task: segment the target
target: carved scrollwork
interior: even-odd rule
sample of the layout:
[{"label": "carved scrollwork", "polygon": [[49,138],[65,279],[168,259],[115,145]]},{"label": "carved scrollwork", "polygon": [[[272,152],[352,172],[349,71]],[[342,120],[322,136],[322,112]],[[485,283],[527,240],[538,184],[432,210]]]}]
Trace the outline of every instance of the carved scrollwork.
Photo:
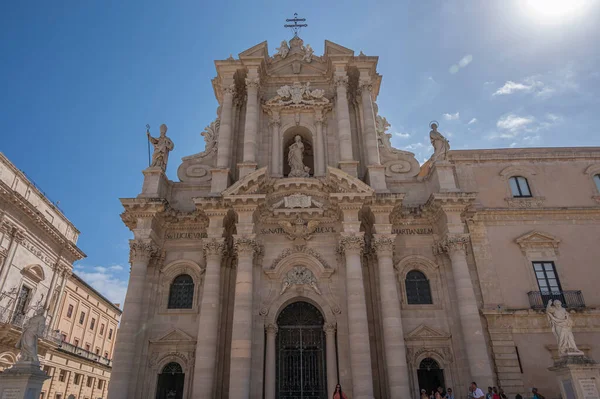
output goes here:
[{"label": "carved scrollwork", "polygon": [[258,77],[253,77],[249,78],[246,78],[245,80],[246,86],[248,89],[253,88],[258,88],[260,85],[260,78]]},{"label": "carved scrollwork", "polygon": [[203,248],[206,257],[218,256],[220,257],[222,255],[225,248],[224,241],[222,238],[218,239],[219,238],[212,238],[204,241]]},{"label": "carved scrollwork", "polygon": [[345,88],[347,88],[348,84],[348,77],[346,76],[336,76],[334,79],[334,83],[336,87],[340,87],[341,86]]},{"label": "carved scrollwork", "polygon": [[323,327],[324,332],[328,335],[330,334],[334,334],[336,330],[336,325],[333,323],[325,323]]},{"label": "carved scrollwork", "polygon": [[272,324],[268,324],[265,328],[267,335],[273,335],[277,334],[278,330],[278,326],[274,324],[270,323]]},{"label": "carved scrollwork", "polygon": [[153,256],[157,254],[158,248],[151,242],[146,242],[138,240],[130,240],[130,263],[141,262],[148,263]]},{"label": "carved scrollwork", "polygon": [[235,84],[231,84],[223,88],[223,94],[225,95],[229,95],[233,97],[236,91]]},{"label": "carved scrollwork", "polygon": [[321,295],[321,291],[318,287],[316,278],[313,274],[308,268],[300,266],[296,266],[289,271],[285,276],[282,282],[282,287],[280,293],[281,296],[287,289],[293,285],[306,285],[313,289],[317,294]]},{"label": "carved scrollwork", "polygon": [[391,254],[393,251],[395,242],[395,238],[393,235],[389,235],[377,234],[372,242],[372,246],[378,255],[387,254]]},{"label": "carved scrollwork", "polygon": [[451,234],[453,235],[448,235],[441,240],[434,243],[433,246],[433,250],[434,254],[439,254],[446,253],[450,254],[454,252],[463,252],[463,253],[467,250],[469,243],[469,238],[468,234]]},{"label": "carved scrollwork", "polygon": [[314,257],[322,264],[325,269],[330,269],[330,267],[326,261],[321,254],[314,250],[304,245],[298,245],[293,248],[289,248],[282,251],[277,258],[274,259],[269,269],[274,270],[279,263],[284,259],[289,256],[295,253],[304,253]]},{"label": "carved scrollwork", "polygon": [[260,251],[260,247],[254,238],[247,237],[241,236],[243,237],[236,237],[234,243],[234,248],[238,256],[245,256],[252,255]]},{"label": "carved scrollwork", "polygon": [[362,253],[364,249],[365,245],[363,234],[365,233],[356,233],[346,234],[342,233],[342,236],[340,240],[340,251],[344,253]]},{"label": "carved scrollwork", "polygon": [[546,197],[517,198],[507,197],[509,198],[505,198],[509,208],[515,208],[526,209],[533,208],[538,208],[543,206]]}]

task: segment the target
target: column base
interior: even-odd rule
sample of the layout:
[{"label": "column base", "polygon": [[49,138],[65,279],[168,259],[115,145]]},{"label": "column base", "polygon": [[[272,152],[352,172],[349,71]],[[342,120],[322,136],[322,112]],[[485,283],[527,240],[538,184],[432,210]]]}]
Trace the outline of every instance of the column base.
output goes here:
[{"label": "column base", "polygon": [[599,397],[600,387],[600,364],[596,363],[594,360],[583,355],[567,355],[555,361],[554,366],[547,369],[555,373],[563,398],[574,399],[578,399],[595,398]]},{"label": "column base", "polygon": [[381,165],[371,165],[367,167],[368,171],[367,176],[367,183],[377,192],[382,192],[384,193],[389,192],[385,179],[385,166]]},{"label": "column base", "polygon": [[18,363],[0,374],[0,398],[39,399],[44,381],[50,378],[45,372],[41,370],[39,364],[29,363]]},{"label": "column base", "polygon": [[433,183],[434,183],[438,192],[455,192],[460,191],[457,186],[454,175],[454,167],[450,162],[446,161],[438,161],[433,162],[431,173]]},{"label": "column base", "polygon": [[150,167],[144,170],[143,169],[144,179],[142,191],[138,196],[138,198],[165,198],[168,190],[168,180],[164,171],[159,167]]},{"label": "column base", "polygon": [[239,179],[243,178],[247,175],[253,172],[257,169],[257,163],[241,163],[237,165],[239,173]]},{"label": "column base", "polygon": [[230,180],[230,169],[211,169],[212,180],[211,185],[211,195],[220,195],[222,191],[224,191],[229,186]]},{"label": "column base", "polygon": [[339,169],[340,169],[345,172],[354,177],[358,177],[358,166],[359,162],[357,161],[340,161],[339,164]]}]

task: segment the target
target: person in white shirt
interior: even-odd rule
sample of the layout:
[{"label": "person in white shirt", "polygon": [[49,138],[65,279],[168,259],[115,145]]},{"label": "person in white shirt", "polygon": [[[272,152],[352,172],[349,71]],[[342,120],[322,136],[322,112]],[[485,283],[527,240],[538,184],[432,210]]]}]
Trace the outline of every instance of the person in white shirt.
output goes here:
[{"label": "person in white shirt", "polygon": [[476,383],[472,381],[471,385],[471,389],[473,398],[476,399],[484,399],[484,395],[485,396],[483,392],[480,388],[478,388]]}]

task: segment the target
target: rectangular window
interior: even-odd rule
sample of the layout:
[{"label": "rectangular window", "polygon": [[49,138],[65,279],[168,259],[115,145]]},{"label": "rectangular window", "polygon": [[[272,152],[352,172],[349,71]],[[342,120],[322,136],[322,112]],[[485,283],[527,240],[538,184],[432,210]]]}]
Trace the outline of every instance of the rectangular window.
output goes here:
[{"label": "rectangular window", "polygon": [[73,343],[77,348],[79,345],[79,341],[78,339],[74,339]]},{"label": "rectangular window", "polygon": [[44,365],[43,370],[48,376],[50,376],[51,369],[50,366],[45,366]]},{"label": "rectangular window", "polygon": [[44,399],[45,397],[45,392],[41,392],[40,395],[40,399]]},{"label": "rectangular window", "polygon": [[100,353],[100,348],[96,348],[95,352],[97,356],[98,355],[99,357]]},{"label": "rectangular window", "polygon": [[102,389],[104,385],[104,380],[100,379],[98,381],[98,389]]},{"label": "rectangular window", "polygon": [[103,335],[105,326],[104,324],[101,324],[100,331],[99,330],[100,335]]},{"label": "rectangular window", "polygon": [[74,383],[75,385],[79,385],[80,384],[82,375],[76,373],[74,376]]},{"label": "rectangular window", "polygon": [[55,397],[55,399],[62,399],[62,394],[56,394]]},{"label": "rectangular window", "polygon": [[93,385],[93,378],[89,376],[88,375],[87,381],[87,385],[88,387],[92,387]]},{"label": "rectangular window", "polygon": [[593,179],[594,179],[595,184],[598,191],[600,192],[600,174],[596,174]]},{"label": "rectangular window", "polygon": [[517,176],[515,177],[511,177],[509,180],[511,191],[513,197],[532,197],[531,192],[526,178],[521,176]]},{"label": "rectangular window", "polygon": [[67,317],[70,318],[72,317],[72,314],[74,309],[73,305],[69,304],[67,313]]},{"label": "rectangular window", "polygon": [[85,318],[85,312],[81,312],[79,320],[79,324],[84,324]]},{"label": "rectangular window", "polygon": [[104,354],[104,358],[108,359],[108,352],[105,352]]},{"label": "rectangular window", "polygon": [[94,330],[95,326],[95,320],[96,322],[95,318],[92,318],[91,321],[90,326],[90,330]]},{"label": "rectangular window", "polygon": [[85,350],[89,352],[90,350],[90,344],[86,344],[85,346]]},{"label": "rectangular window", "polygon": [[61,333],[61,337],[63,342],[66,342],[67,340],[67,335],[65,333]]},{"label": "rectangular window", "polygon": [[550,261],[540,261],[538,262],[533,262],[534,271],[535,273],[543,303],[546,304],[551,299],[557,299],[564,303],[564,298],[562,294],[562,290],[555,266],[554,262]]},{"label": "rectangular window", "polygon": [[59,372],[59,376],[58,378],[60,382],[64,382],[66,378],[66,370],[60,370]]},{"label": "rectangular window", "polygon": [[112,327],[109,331],[108,339],[112,339],[113,330]]}]

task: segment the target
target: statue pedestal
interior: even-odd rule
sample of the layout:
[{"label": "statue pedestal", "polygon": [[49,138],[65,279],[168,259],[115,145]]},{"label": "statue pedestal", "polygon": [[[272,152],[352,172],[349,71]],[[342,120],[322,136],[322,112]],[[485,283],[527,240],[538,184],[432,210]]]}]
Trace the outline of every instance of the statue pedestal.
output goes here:
[{"label": "statue pedestal", "polygon": [[437,192],[455,192],[459,191],[455,180],[453,166],[450,162],[446,161],[441,161],[439,160],[434,162],[433,161],[431,175],[432,173],[432,181],[435,186],[434,190]]},{"label": "statue pedestal", "polygon": [[548,369],[555,373],[558,381],[563,399],[600,399],[600,365],[592,359],[582,355],[568,355],[556,360],[554,365]]},{"label": "statue pedestal", "polygon": [[222,191],[228,188],[230,180],[230,169],[211,169],[212,178],[211,187],[211,195],[220,195]]},{"label": "statue pedestal", "polygon": [[145,198],[166,198],[168,189],[168,180],[166,176],[164,171],[159,167],[149,167],[143,171],[144,177],[142,192],[138,197]]},{"label": "statue pedestal", "polygon": [[50,378],[45,372],[41,370],[39,364],[29,363],[17,363],[0,374],[0,399],[39,399],[42,387],[45,380]]},{"label": "statue pedestal", "polygon": [[238,166],[239,174],[238,178],[241,179],[245,177],[247,175],[257,170],[257,164],[255,163],[239,163]]},{"label": "statue pedestal", "polygon": [[340,161],[339,164],[339,169],[340,169],[345,172],[354,177],[358,177],[358,161]]},{"label": "statue pedestal", "polygon": [[371,165],[367,167],[368,171],[368,184],[377,192],[382,192],[386,193],[389,192],[385,179],[385,166],[381,165]]}]

